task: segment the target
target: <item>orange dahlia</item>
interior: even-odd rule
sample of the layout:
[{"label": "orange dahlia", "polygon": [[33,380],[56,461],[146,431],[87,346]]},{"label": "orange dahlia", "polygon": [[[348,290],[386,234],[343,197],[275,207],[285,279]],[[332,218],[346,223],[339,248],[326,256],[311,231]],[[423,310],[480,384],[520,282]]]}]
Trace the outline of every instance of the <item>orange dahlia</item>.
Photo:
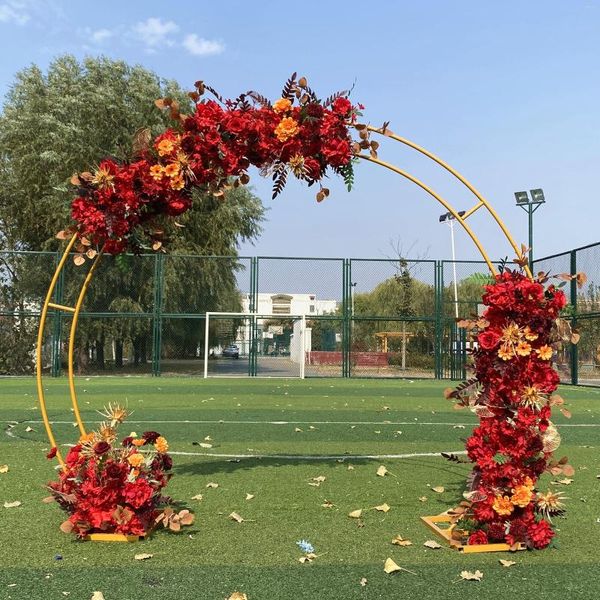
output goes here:
[{"label": "orange dahlia", "polygon": [[150,175],[156,180],[160,180],[163,178],[164,174],[164,170],[162,166],[157,164],[150,167]]},{"label": "orange dahlia", "polygon": [[548,360],[552,359],[553,351],[551,347],[547,345],[544,345],[537,349],[536,352],[541,360]]},{"label": "orange dahlia", "polygon": [[295,136],[299,133],[299,126],[296,120],[291,117],[284,117],[281,121],[277,126],[275,130],[275,134],[280,142],[285,142],[289,139]]},{"label": "orange dahlia", "polygon": [[132,467],[137,468],[141,467],[144,464],[145,460],[143,455],[139,453],[134,453],[128,457],[128,462]]},{"label": "orange dahlia", "polygon": [[511,514],[514,510],[514,506],[509,497],[505,495],[506,496],[496,496],[493,504],[493,508],[495,512],[499,515],[503,516],[507,516]]},{"label": "orange dahlia", "polygon": [[163,437],[161,436],[156,439],[154,446],[158,453],[165,453],[168,451],[169,447],[167,440]]},{"label": "orange dahlia", "polygon": [[290,100],[286,98],[282,98],[273,103],[273,108],[274,112],[279,113],[284,113],[290,110],[292,104]]},{"label": "orange dahlia", "polygon": [[514,506],[518,506],[522,508],[526,507],[530,502],[532,498],[533,494],[532,490],[529,486],[521,485],[512,489],[513,493],[510,500]]}]

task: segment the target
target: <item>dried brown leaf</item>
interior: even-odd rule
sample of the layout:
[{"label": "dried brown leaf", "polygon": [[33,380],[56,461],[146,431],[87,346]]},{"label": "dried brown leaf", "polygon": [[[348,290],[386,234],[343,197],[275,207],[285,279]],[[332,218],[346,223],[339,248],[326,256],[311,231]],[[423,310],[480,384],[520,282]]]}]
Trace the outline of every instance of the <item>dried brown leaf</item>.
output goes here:
[{"label": "dried brown leaf", "polygon": [[0,474],[7,473],[9,470],[9,466],[6,464],[2,465],[0,465]]},{"label": "dried brown leaf", "polygon": [[377,470],[376,475],[382,477],[389,473],[389,472],[385,466],[384,465],[380,465]]},{"label": "dried brown leaf", "polygon": [[147,553],[138,553],[140,554],[136,554],[134,557],[135,560],[147,560],[153,557],[153,554]]},{"label": "dried brown leaf", "polygon": [[442,546],[437,542],[433,540],[427,540],[423,545],[431,549],[440,549]]},{"label": "dried brown leaf", "polygon": [[477,570],[474,572],[472,572],[464,570],[465,571],[461,571],[460,575],[461,579],[466,580],[472,580],[479,581],[483,578],[483,574],[481,571]]},{"label": "dried brown leaf", "polygon": [[22,502],[17,500],[18,501],[8,502],[4,502],[3,506],[5,507],[3,508],[13,508],[21,506]]},{"label": "dried brown leaf", "polygon": [[362,514],[362,509],[357,509],[348,513],[348,517],[356,519],[360,518]]},{"label": "dried brown leaf", "polygon": [[374,510],[385,513],[389,512],[389,511],[391,507],[386,503],[384,503],[380,505],[374,507]]},{"label": "dried brown leaf", "polygon": [[514,561],[507,560],[503,559],[500,559],[499,562],[502,566],[507,568],[512,566],[516,564],[516,562]]},{"label": "dried brown leaf", "polygon": [[410,540],[402,538],[402,535],[398,535],[392,539],[391,544],[403,547],[414,545],[413,544]]}]

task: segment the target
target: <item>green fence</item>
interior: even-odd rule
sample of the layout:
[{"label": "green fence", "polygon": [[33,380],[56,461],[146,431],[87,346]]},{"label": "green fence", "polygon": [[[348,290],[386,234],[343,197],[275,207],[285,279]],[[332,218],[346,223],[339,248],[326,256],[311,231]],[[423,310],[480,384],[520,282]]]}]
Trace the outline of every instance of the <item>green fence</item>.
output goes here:
[{"label": "green fence", "polygon": [[[490,281],[485,263],[476,261],[380,259],[188,256],[154,254],[103,259],[86,297],[75,344],[75,367],[78,374],[145,373],[156,375],[200,375],[204,374],[206,313],[222,312],[245,313],[237,316],[212,316],[209,322],[208,375],[297,376],[301,371],[298,362],[303,360],[304,374],[309,377],[384,377],[465,378],[469,369],[468,346],[463,330],[456,328],[456,319],[480,313],[482,286]],[[33,373],[35,343],[42,301],[60,255],[52,252],[0,252],[0,376]],[[535,261],[535,271],[548,270],[552,273],[586,271],[589,279],[584,288],[568,287],[571,305],[569,316],[583,335],[579,348],[565,347],[559,352],[557,366],[564,382],[600,384],[600,248],[598,244]],[[70,315],[50,310],[43,350],[43,369],[55,377],[64,371]],[[89,266],[77,267],[70,262],[59,280],[53,302],[73,306]],[[299,318],[303,314],[306,326],[304,353],[299,359]],[[268,318],[253,318],[247,314],[274,315]]]}]

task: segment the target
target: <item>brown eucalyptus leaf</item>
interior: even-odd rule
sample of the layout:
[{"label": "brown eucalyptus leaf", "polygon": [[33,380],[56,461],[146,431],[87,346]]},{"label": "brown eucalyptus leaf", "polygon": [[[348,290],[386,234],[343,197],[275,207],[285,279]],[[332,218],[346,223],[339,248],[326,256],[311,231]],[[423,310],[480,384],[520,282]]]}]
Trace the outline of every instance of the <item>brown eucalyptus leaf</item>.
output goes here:
[{"label": "brown eucalyptus leaf", "polygon": [[571,477],[575,475],[575,470],[573,466],[569,464],[565,464],[562,469],[563,474],[567,477]]},{"label": "brown eucalyptus leaf", "polygon": [[563,415],[564,416],[569,419],[572,417],[572,413],[568,410],[564,408],[561,407],[559,410]]},{"label": "brown eucalyptus leaf", "polygon": [[96,258],[97,252],[95,249],[89,248],[85,253],[85,254],[89,260]]},{"label": "brown eucalyptus leaf", "polygon": [[70,237],[70,233],[65,230],[62,230],[58,232],[55,237],[60,240],[65,240],[69,238]]},{"label": "brown eucalyptus leaf", "polygon": [[71,533],[74,527],[73,523],[71,521],[67,520],[60,525],[60,530],[65,533],[67,534]]},{"label": "brown eucalyptus leaf", "polygon": [[581,288],[587,281],[587,276],[584,272],[580,272],[576,274],[576,282],[578,287]]},{"label": "brown eucalyptus leaf", "polygon": [[188,526],[194,523],[195,515],[188,510],[183,508],[177,515],[180,523],[184,526]]}]

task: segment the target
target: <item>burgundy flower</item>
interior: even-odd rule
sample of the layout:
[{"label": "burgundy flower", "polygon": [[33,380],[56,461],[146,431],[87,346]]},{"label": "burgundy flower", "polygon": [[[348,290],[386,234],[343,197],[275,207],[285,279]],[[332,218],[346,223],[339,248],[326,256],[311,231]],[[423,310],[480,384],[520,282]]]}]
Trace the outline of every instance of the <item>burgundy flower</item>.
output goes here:
[{"label": "burgundy flower", "polygon": [[122,445],[123,447],[127,447],[131,446],[134,438],[131,436],[126,436],[122,441]]},{"label": "burgundy flower", "polygon": [[48,459],[53,459],[57,454],[57,449],[56,447],[52,447],[45,457]]},{"label": "burgundy flower", "polygon": [[94,451],[97,456],[100,456],[106,454],[111,448],[110,444],[108,442],[104,441],[98,441],[94,446]]},{"label": "burgundy flower", "polygon": [[148,431],[143,433],[142,438],[145,439],[148,444],[154,444],[157,438],[160,437],[160,433],[153,431]]}]

